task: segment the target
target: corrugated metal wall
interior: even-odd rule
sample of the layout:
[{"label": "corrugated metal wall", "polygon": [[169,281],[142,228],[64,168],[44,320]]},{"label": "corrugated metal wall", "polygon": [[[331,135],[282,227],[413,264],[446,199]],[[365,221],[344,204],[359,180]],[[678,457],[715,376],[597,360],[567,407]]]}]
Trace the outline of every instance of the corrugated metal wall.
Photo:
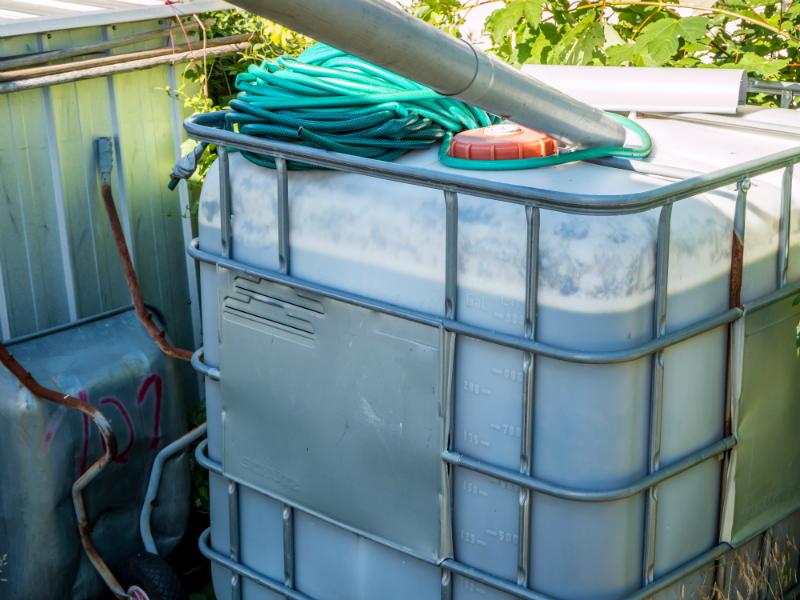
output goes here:
[{"label": "corrugated metal wall", "polygon": [[[100,195],[92,141],[99,136],[112,136],[115,143],[113,189],[131,248],[145,299],[163,313],[175,343],[191,348],[199,334],[194,269],[185,256],[185,243],[191,235],[191,223],[185,215],[189,195],[183,184],[173,193],[165,187],[182,140],[183,101],[167,92],[177,87],[183,66],[164,65],[144,70],[0,95],[0,337],[6,339],[25,335],[130,303]],[[166,19],[36,34],[0,39],[0,57],[78,46],[168,27]],[[115,49],[115,53],[165,46],[164,38]]]}]

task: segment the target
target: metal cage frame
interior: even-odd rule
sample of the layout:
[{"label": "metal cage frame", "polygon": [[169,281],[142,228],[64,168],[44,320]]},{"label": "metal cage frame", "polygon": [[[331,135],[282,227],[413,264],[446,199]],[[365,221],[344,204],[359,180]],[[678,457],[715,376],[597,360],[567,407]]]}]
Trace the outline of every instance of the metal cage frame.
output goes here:
[{"label": "metal cage frame", "polygon": [[[737,443],[730,417],[742,372],[743,354],[735,349],[743,342],[745,314],[800,292],[800,283],[787,284],[793,167],[800,161],[800,146],[737,165],[704,174],[635,162],[603,159],[602,164],[677,180],[641,193],[613,195],[572,194],[502,183],[373,160],[239,134],[221,129],[222,112],[191,116],[184,125],[191,138],[218,146],[222,255],[201,250],[195,238],[187,252],[196,261],[355,305],[439,328],[443,335],[445,359],[449,371],[442,391],[448,417],[441,457],[448,475],[448,501],[442,502],[442,522],[452,524],[452,479],[455,466],[481,473],[519,487],[520,499],[518,576],[515,584],[448,557],[435,564],[441,569],[441,599],[451,600],[453,573],[514,596],[530,600],[557,600],[527,587],[532,491],[570,501],[603,502],[645,493],[645,522],[642,542],[641,589],[628,596],[629,600],[645,599],[716,561],[716,582],[723,582],[726,572],[720,558],[733,547],[725,540],[663,576],[655,578],[655,539],[659,484],[705,461],[723,460],[720,506],[721,521],[727,499],[730,456]],[[440,190],[445,207],[445,301],[443,318],[295,278],[290,273],[288,160]],[[585,351],[546,344],[537,340],[536,331],[540,211],[544,209],[578,214],[621,215],[659,209],[651,340],[632,348],[619,351]],[[583,364],[613,364],[651,357],[647,474],[632,484],[608,490],[573,489],[551,483],[531,475],[532,456],[531,437],[537,355]],[[464,194],[524,205],[527,222],[527,254],[524,335],[511,335],[463,323],[456,318],[457,284],[458,195]],[[524,352],[522,439],[519,471],[502,468],[455,451],[452,445],[454,398],[454,358],[457,336],[467,336]],[[727,310],[672,332],[666,330],[670,231],[673,204],[689,197],[732,185],[737,187],[732,240],[730,302]],[[669,347],[723,325],[728,327],[728,353],[724,437],[664,467],[660,463],[663,390],[664,351]],[[228,149],[242,150],[276,159],[279,272],[252,267],[232,259],[231,198]],[[744,305],[741,301],[745,221],[751,177],[778,170],[783,170],[777,265],[778,289]],[[240,483],[226,476],[221,465],[206,456],[207,439],[198,446],[195,457],[202,466],[224,478],[228,486],[230,529],[228,556],[210,548],[208,529],[200,538],[200,548],[205,557],[231,571],[232,598],[241,598],[241,576],[289,599],[312,600],[294,587],[293,512],[297,507],[283,498],[275,498],[283,503],[284,581],[275,580],[240,564],[238,498]],[[202,347],[195,353],[192,363],[199,373],[218,382],[222,375],[218,368],[203,363]],[[354,531],[346,525],[317,514],[342,529]],[[367,538],[392,546],[387,541],[365,534]]]}]

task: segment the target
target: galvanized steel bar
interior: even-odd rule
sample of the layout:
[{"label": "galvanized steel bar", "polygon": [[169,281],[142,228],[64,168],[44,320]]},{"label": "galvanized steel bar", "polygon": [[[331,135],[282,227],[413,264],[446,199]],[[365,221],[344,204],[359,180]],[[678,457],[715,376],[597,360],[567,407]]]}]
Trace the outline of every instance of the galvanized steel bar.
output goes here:
[{"label": "galvanized steel bar", "polygon": [[778,287],[783,288],[787,283],[789,257],[791,222],[792,196],[793,172],[793,164],[785,168],[783,172],[781,191],[781,212],[779,228],[779,238],[777,276]]},{"label": "galvanized steel bar", "polygon": [[785,287],[777,289],[752,301],[748,302],[744,305],[745,313],[754,311],[778,301],[794,295],[800,293],[800,282],[796,283],[788,284]]},{"label": "galvanized steel bar", "polygon": [[453,596],[453,578],[451,573],[444,566],[441,570],[441,574],[440,585],[441,591],[440,596],[441,600],[452,600]]},{"label": "galvanized steel bar", "polygon": [[[682,565],[651,584],[624,598],[623,600],[643,600],[651,597],[706,566],[712,563],[731,549],[729,544],[719,544]],[[512,584],[505,580],[469,566],[454,560],[447,560],[442,564],[453,572],[495,589],[525,600],[556,600],[555,598]]]},{"label": "galvanized steel bar", "polygon": [[659,592],[665,590],[671,586],[703,568],[709,566],[733,548],[728,543],[721,543],[703,553],[667,574],[659,578],[651,584],[626,597],[624,600],[644,600],[649,599]]},{"label": "galvanized steel bar", "polygon": [[501,467],[449,450],[443,454],[443,460],[456,466],[468,469],[511,484],[527,488],[533,491],[557,498],[579,502],[607,502],[629,498],[671,478],[703,462],[717,457],[735,446],[737,440],[731,435],[695,451],[681,459],[630,484],[621,487],[605,490],[587,490],[571,488],[551,483],[532,476],[523,475],[515,471]]},{"label": "galvanized steel bar", "polygon": [[204,422],[186,433],[166,446],[156,455],[151,470],[139,520],[140,534],[146,551],[152,554],[159,554],[151,528],[151,520],[152,510],[156,506],[159,488],[164,464],[174,456],[181,452],[206,434],[208,425]]},{"label": "galvanized steel bar", "polygon": [[221,146],[217,148],[219,168],[219,180],[220,234],[220,238],[223,255],[227,258],[232,258],[232,226],[231,219],[232,211],[229,156],[227,148]]},{"label": "galvanized steel bar", "polygon": [[[655,263],[655,292],[653,312],[653,330],[655,339],[663,338],[666,334],[667,316],[670,236],[672,205],[665,205],[660,212],[658,225]],[[648,475],[656,472],[660,469],[662,430],[664,369],[664,350],[660,349],[651,358],[651,385],[650,389],[648,439],[649,448],[648,457]],[[643,548],[642,581],[645,586],[654,580],[657,519],[658,489],[654,486],[649,488],[646,493],[645,522]]]},{"label": "galvanized steel bar", "polygon": [[[442,399],[445,431],[443,436],[446,452],[452,451],[454,438],[455,386],[455,368],[456,334],[442,330],[442,337]],[[453,535],[454,469],[449,463],[442,461],[443,481],[442,500],[440,506],[441,537],[440,546],[440,555],[445,556],[452,556],[454,549]],[[440,600],[453,600],[453,581],[449,572],[442,571],[440,582],[441,587]]]},{"label": "galvanized steel bar", "polygon": [[[160,29],[140,33],[111,40],[106,40],[80,46],[48,51],[39,52],[0,59],[0,71],[7,71],[13,69],[49,63],[74,57],[100,53],[112,49],[127,46],[154,39],[171,37],[174,32],[172,28],[165,27]],[[202,25],[207,27],[214,23],[214,19],[208,19],[198,22],[192,21],[181,24],[180,30],[187,33],[198,29]]]},{"label": "galvanized steel bar", "polygon": [[202,554],[211,561],[218,564],[234,573],[236,578],[245,577],[265,588],[292,600],[315,600],[306,595],[296,591],[282,584],[243,565],[237,561],[231,559],[212,549],[209,543],[210,533],[210,529],[206,529],[201,535],[198,542],[198,546]]},{"label": "galvanized steel bar", "polygon": [[359,173],[369,176],[431,188],[451,191],[513,203],[579,214],[627,214],[641,212],[735,183],[743,177],[751,177],[785,167],[800,160],[800,146],[782,151],[760,158],[637,193],[605,195],[569,193],[485,180],[476,177],[370,159],[226,131],[215,126],[221,124],[222,114],[218,112],[192,116],[184,122],[188,134],[195,139],[265,155],[322,166],[339,171]]},{"label": "galvanized steel bar", "polygon": [[[540,222],[540,212],[538,208],[527,206],[526,211],[526,270],[524,319],[523,334],[526,339],[535,340],[538,293],[538,269]],[[520,474],[527,476],[531,475],[532,465],[534,396],[535,392],[535,353],[525,352],[523,358],[523,404],[521,424]],[[519,545],[518,549],[517,584],[526,588],[529,580],[530,546],[531,499],[532,491],[522,486],[519,491],[520,496],[519,500],[520,506],[518,532]]]},{"label": "galvanized steel bar", "polygon": [[[229,544],[229,554],[230,560],[236,563],[240,562],[240,521],[239,487],[236,482],[229,480],[227,489],[228,495],[229,528],[228,532]],[[239,574],[235,571],[231,578],[230,582],[231,600],[239,600],[242,596],[242,586]]]},{"label": "galvanized steel bar", "polygon": [[294,530],[294,510],[290,505],[284,504],[282,511],[283,549],[283,560],[284,584],[290,588],[294,588],[295,572]]},{"label": "galvanized steel bar", "polygon": [[220,381],[220,372],[218,368],[210,366],[204,362],[203,348],[199,347],[192,355],[191,362],[192,367],[200,374],[214,381]]},{"label": "galvanized steel bar", "polygon": [[472,567],[453,559],[448,559],[443,562],[443,566],[452,572],[486,586],[524,600],[557,600],[553,597],[530,590],[476,568]]},{"label": "galvanized steel bar", "polygon": [[367,531],[355,528],[345,523],[336,520],[307,506],[295,503],[289,498],[263,490],[245,480],[227,476],[223,471],[222,464],[210,458],[207,453],[208,445],[206,438],[197,446],[194,455],[198,464],[209,471],[238,484],[239,488],[245,488],[271,499],[279,503],[292,506],[295,510],[314,517],[345,531],[374,542],[380,545],[411,557],[422,562],[436,566],[440,566],[437,558],[429,554],[418,553],[407,547],[398,545],[388,539],[376,536]]},{"label": "galvanized steel bar", "polygon": [[[730,437],[735,436],[734,425],[740,394],[744,355],[745,318],[740,318],[730,323],[728,328],[725,401],[723,413],[723,434]],[[731,245],[729,296],[729,307],[734,308],[741,307],[744,266],[744,250],[746,223],[747,195],[751,184],[747,177],[743,177],[738,181]],[[731,477],[732,454],[734,450],[730,449],[723,454],[721,473],[719,501],[718,535],[721,541],[725,537],[732,511],[729,495],[733,484]],[[726,566],[720,561],[716,567],[715,579],[718,585],[724,582]]]},{"label": "galvanized steel bar", "polygon": [[287,161],[282,158],[276,158],[277,204],[278,228],[278,249],[279,269],[282,274],[289,274],[290,266],[289,225],[288,182],[288,168]]},{"label": "galvanized steel bar", "polygon": [[315,293],[356,306],[362,307],[430,326],[443,328],[449,332],[461,334],[481,340],[559,360],[584,364],[613,364],[633,361],[736,320],[743,314],[743,309],[738,307],[700,321],[674,332],[629,349],[617,351],[584,351],[562,348],[517,336],[466,324],[455,320],[436,317],[429,314],[380,301],[280,274],[270,270],[254,267],[198,249],[198,241],[194,240],[188,250],[189,255],[201,262],[212,264],[246,275],[285,285],[293,289]]},{"label": "galvanized steel bar", "polygon": [[[200,537],[199,546],[203,555],[210,560],[264,587],[288,598],[299,600],[314,600],[306,596],[215,551],[209,546],[210,530],[206,530]],[[711,564],[717,559],[731,549],[730,545],[722,543],[703,553],[626,598],[626,600],[643,600],[668,587],[700,569]],[[549,596],[532,591],[464,564],[452,559],[445,559],[440,565],[444,572],[455,573],[498,590],[507,592],[515,597],[530,600],[557,600]],[[217,474],[222,474],[221,465],[209,459],[205,452],[208,440],[204,440],[196,447],[195,456],[201,466]],[[323,517],[327,522],[357,534],[360,534],[345,525]],[[383,540],[371,537],[371,539],[388,547],[394,547]],[[417,557],[426,562],[431,563],[426,557]],[[447,577],[448,585],[452,581],[452,577]]]},{"label": "galvanized steel bar", "polygon": [[[458,195],[451,191],[444,191],[445,207],[445,293],[444,312],[447,319],[457,319],[458,271]],[[443,370],[444,378],[442,389],[445,420],[444,451],[450,451],[453,447],[455,403],[455,356],[457,343],[456,334],[443,330]],[[441,508],[442,538],[440,552],[446,556],[452,554],[454,545],[452,532],[453,528],[454,480],[453,467],[443,462],[445,480]],[[440,600],[452,600],[453,596],[452,576],[443,570],[440,580]]]},{"label": "galvanized steel bar", "polygon": [[210,47],[201,52],[195,51],[188,51],[175,54],[171,53],[153,57],[71,71],[70,72],[48,75],[21,80],[0,82],[0,94],[3,94],[86,80],[128,72],[146,69],[167,64],[174,64],[187,61],[230,54],[244,50],[251,46],[251,42],[241,42],[222,46]]},{"label": "galvanized steel bar", "polygon": [[457,274],[458,234],[458,197],[456,193],[451,191],[445,191],[446,228],[445,235],[445,317],[449,319],[456,319]]}]

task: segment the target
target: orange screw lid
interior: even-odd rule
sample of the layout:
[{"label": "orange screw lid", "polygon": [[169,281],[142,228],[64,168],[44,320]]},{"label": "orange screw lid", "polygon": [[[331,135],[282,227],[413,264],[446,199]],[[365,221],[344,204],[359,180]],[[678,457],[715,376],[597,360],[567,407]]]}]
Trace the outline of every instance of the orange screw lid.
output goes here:
[{"label": "orange screw lid", "polygon": [[557,154],[558,148],[556,140],[541,132],[511,123],[504,123],[482,128],[460,132],[452,138],[450,145],[450,155],[455,158],[459,158],[471,160],[511,160],[542,157]]}]

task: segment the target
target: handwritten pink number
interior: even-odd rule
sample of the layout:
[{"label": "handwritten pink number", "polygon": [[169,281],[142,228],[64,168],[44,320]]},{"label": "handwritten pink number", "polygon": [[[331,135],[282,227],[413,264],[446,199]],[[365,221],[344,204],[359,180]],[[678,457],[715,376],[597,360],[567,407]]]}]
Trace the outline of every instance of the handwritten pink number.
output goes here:
[{"label": "handwritten pink number", "polygon": [[[124,449],[118,452],[115,462],[122,463],[126,463],[128,459],[128,455],[135,442],[136,432],[130,415],[122,402],[118,399],[114,397],[105,397],[99,401],[100,405],[112,404],[118,410],[126,424],[129,434],[128,442]],[[104,450],[105,452],[105,443],[103,439]]]},{"label": "handwritten pink number", "polygon": [[161,429],[160,425],[161,417],[161,409],[163,389],[163,382],[159,375],[154,373],[145,378],[139,388],[137,395],[137,405],[141,406],[146,399],[148,392],[152,386],[154,390],[153,434],[152,438],[151,447],[153,450],[159,446],[161,435]]}]

